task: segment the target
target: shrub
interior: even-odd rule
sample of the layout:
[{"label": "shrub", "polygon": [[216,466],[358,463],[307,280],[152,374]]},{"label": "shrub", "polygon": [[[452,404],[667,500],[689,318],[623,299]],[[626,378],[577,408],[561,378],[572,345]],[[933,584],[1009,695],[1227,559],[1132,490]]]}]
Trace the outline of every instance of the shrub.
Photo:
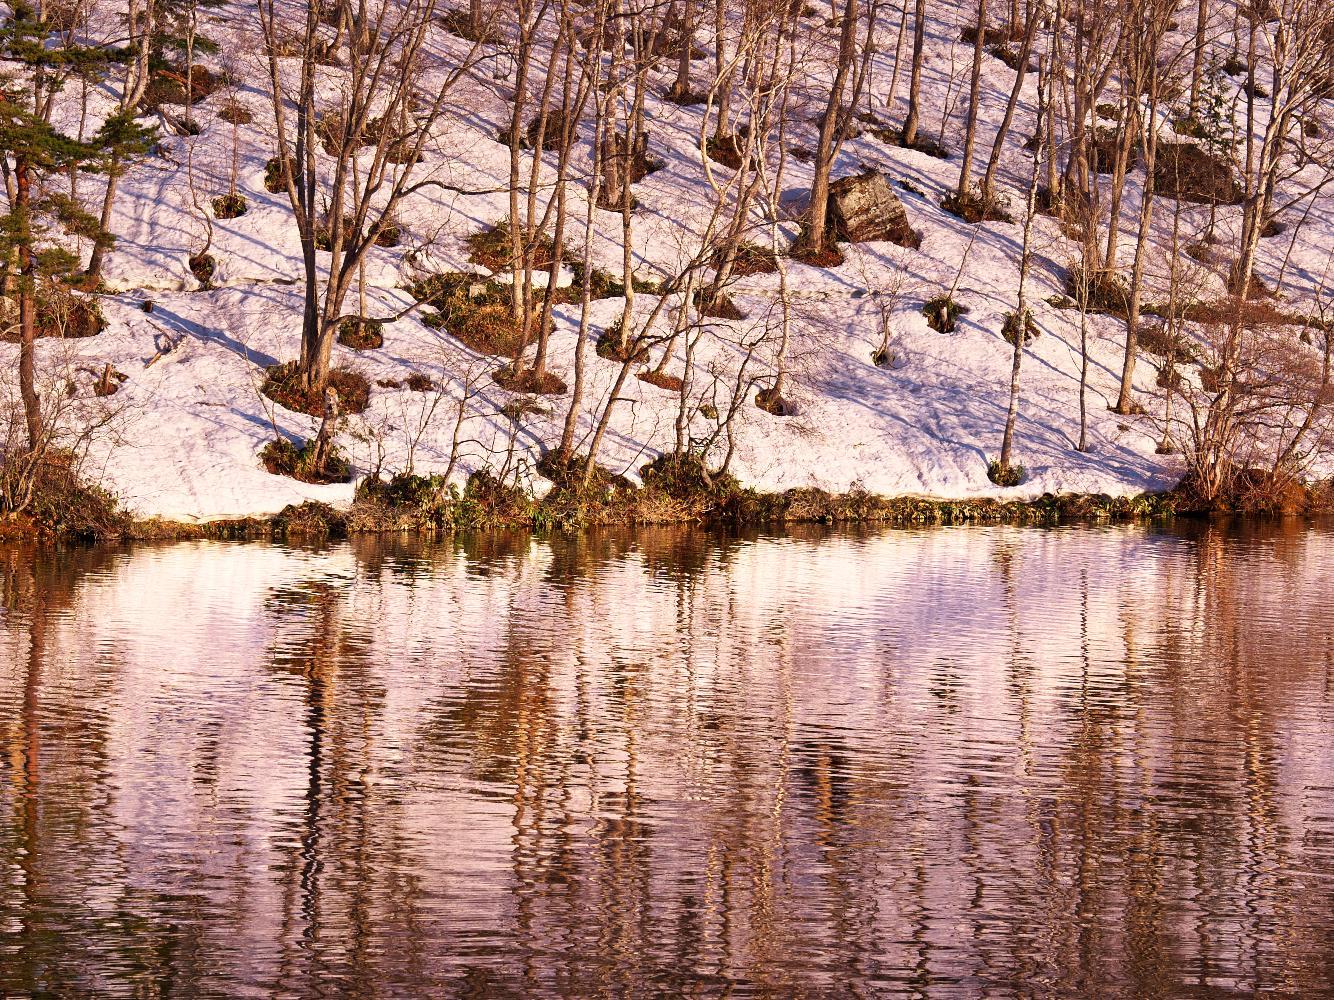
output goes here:
[{"label": "shrub", "polygon": [[386,509],[415,523],[442,526],[450,521],[457,496],[442,475],[423,476],[407,472],[397,474],[386,480],[379,477],[368,477],[358,484],[354,498],[354,506],[373,505]]},{"label": "shrub", "polygon": [[[771,248],[748,242],[743,242],[737,246],[732,265],[732,276],[742,277],[775,272],[778,268],[777,254]],[[724,249],[720,248],[714,257],[714,267],[721,268],[725,262],[726,254]]]},{"label": "shrub", "polygon": [[[1013,312],[1007,312],[1005,316],[1002,328],[1002,335],[1007,342],[1014,346],[1021,325],[1018,315]],[[1040,331],[1030,310],[1026,307],[1023,311],[1022,327],[1023,331],[1023,345],[1026,346],[1040,335]]]},{"label": "shrub", "polygon": [[568,391],[566,383],[551,371],[539,373],[530,368],[525,368],[516,374],[513,363],[497,369],[492,376],[495,383],[508,391],[538,395],[562,395]]},{"label": "shrub", "polygon": [[225,220],[235,219],[244,215],[248,209],[246,199],[239,193],[234,192],[216,197],[211,201],[215,217]]},{"label": "shrub", "polygon": [[970,190],[960,197],[957,192],[946,195],[942,200],[941,207],[946,211],[970,223],[978,223],[987,221],[1014,222],[1007,206],[1000,198],[993,196],[984,200],[977,190]]},{"label": "shrub", "polygon": [[253,123],[253,115],[249,110],[239,103],[232,101],[219,108],[217,113],[219,118],[226,123],[236,125],[247,125]]},{"label": "shrub", "polygon": [[734,321],[744,320],[746,315],[729,296],[720,291],[715,291],[711,295],[707,289],[697,289],[692,300],[695,306],[703,316],[719,319]]},{"label": "shrub", "polygon": [[[146,89],[141,103],[146,108],[155,110],[164,105],[182,105],[186,104],[185,69],[169,65],[162,65],[155,70]],[[190,103],[199,103],[220,88],[225,81],[202,65],[193,65],[190,77]]]},{"label": "shrub", "polygon": [[1141,325],[1137,331],[1137,343],[1142,350],[1161,358],[1173,357],[1180,362],[1189,363],[1197,361],[1197,352],[1193,343],[1182,334],[1171,335],[1164,324],[1154,323]]},{"label": "shrub", "polygon": [[645,487],[659,490],[672,497],[682,499],[701,497],[722,497],[741,492],[740,483],[729,473],[709,472],[703,459],[694,454],[684,455],[664,454],[641,468],[640,475]]},{"label": "shrub", "polygon": [[926,301],[921,310],[930,328],[940,333],[952,333],[956,328],[958,316],[969,312],[968,307],[959,303],[947,294],[943,294]]},{"label": "shrub", "polygon": [[409,291],[423,304],[436,311],[422,320],[429,328],[446,330],[471,349],[483,354],[514,357],[520,346],[520,333],[511,319],[508,287],[475,274],[448,273],[431,276],[412,285]]},{"label": "shrub", "polygon": [[340,344],[359,351],[379,348],[383,346],[383,321],[376,319],[370,319],[348,316],[339,321],[337,340]]},{"label": "shrub", "polygon": [[261,462],[269,473],[284,476],[308,483],[319,484],[344,483],[352,478],[351,466],[335,446],[331,446],[323,468],[316,468],[313,441],[305,441],[299,447],[286,438],[268,442],[260,453]]},{"label": "shrub", "polygon": [[620,337],[623,320],[623,315],[606,327],[599,336],[595,349],[599,357],[620,362],[648,359],[648,349],[636,344],[633,338],[629,339],[623,347],[620,341]]},{"label": "shrub", "polygon": [[681,106],[703,105],[707,100],[707,93],[689,90],[678,90],[674,84],[664,94],[664,99],[669,102]]},{"label": "shrub", "polygon": [[[589,286],[590,298],[594,300],[612,298],[619,298],[625,296],[625,284],[603,268],[594,267],[585,275],[582,261],[575,260],[566,262],[574,279],[561,300],[572,302],[580,298],[586,280]],[[636,292],[652,295],[662,294],[661,283],[632,276],[632,284]]]},{"label": "shrub", "polygon": [[121,537],[128,531],[131,519],[109,491],[85,481],[79,473],[74,455],[65,451],[52,450],[34,460],[30,455],[16,453],[0,457],[0,510],[7,514],[24,513],[44,530],[60,537],[88,540],[107,540]]},{"label": "shrub", "polygon": [[522,489],[504,482],[488,472],[478,471],[470,476],[464,488],[459,509],[455,517],[455,524],[492,522],[511,523],[531,521],[534,509],[533,501]]},{"label": "shrub", "polygon": [[758,391],[755,398],[755,406],[774,416],[787,416],[793,413],[792,405],[781,396],[776,386]]},{"label": "shrub", "polygon": [[744,162],[747,166],[754,166],[754,158],[753,153],[747,158],[745,137],[734,134],[708,137],[705,141],[705,151],[708,158],[732,170],[741,170]]},{"label": "shrub", "polygon": [[1082,267],[1076,266],[1068,269],[1064,291],[1087,312],[1108,314],[1123,317],[1129,312],[1130,291],[1124,280],[1114,272],[1100,271],[1087,275]]},{"label": "shrub", "polygon": [[[332,230],[330,220],[326,217],[317,220],[313,236],[316,249],[325,252],[332,252]],[[342,225],[344,245],[346,249],[348,236],[352,234],[356,227],[355,219],[351,216],[344,216]]]},{"label": "shrub", "polygon": [[488,21],[479,25],[475,25],[468,10],[453,9],[444,13],[440,19],[445,29],[458,37],[471,41],[486,44],[500,44],[503,38],[493,25]]},{"label": "shrub", "polygon": [[1169,142],[1158,145],[1154,168],[1155,193],[1165,197],[1196,203],[1230,205],[1239,204],[1244,196],[1244,190],[1238,182],[1231,166],[1227,159],[1202,145]]},{"label": "shrub", "polygon": [[952,154],[949,149],[938,142],[925,136],[920,132],[912,143],[905,142],[902,133],[896,129],[872,130],[872,134],[888,144],[894,145],[913,150],[938,159],[949,160]]},{"label": "shrub", "polygon": [[[986,50],[989,54],[998,59],[1014,72],[1018,72],[1024,64],[1021,60],[1021,50],[1006,44],[989,45]],[[1030,61],[1026,68],[1027,72],[1036,72],[1038,68],[1035,62]]]},{"label": "shrub", "polygon": [[210,289],[216,269],[216,260],[211,254],[201,253],[190,257],[188,262],[190,270],[199,282],[203,289]]},{"label": "shrub", "polygon": [[[96,300],[78,295],[61,286],[46,287],[39,296],[35,320],[36,337],[43,338],[81,339],[96,336],[106,328],[107,322]],[[11,325],[0,327],[0,341],[15,342],[20,338],[17,316]]]},{"label": "shrub", "polygon": [[[298,362],[288,362],[266,368],[266,378],[260,390],[267,397],[290,410],[318,417],[324,415],[323,393],[308,391],[301,386]],[[369,402],[370,386],[366,378],[359,373],[345,368],[335,368],[329,372],[328,382],[338,394],[340,412],[344,414],[356,414],[364,411]]]},{"label": "shrub", "polygon": [[[493,271],[507,270],[514,263],[509,219],[502,219],[489,229],[471,234],[466,240],[470,260]],[[555,242],[548,238],[535,240],[529,250],[530,264],[534,270],[549,270],[555,259]],[[563,257],[571,256],[567,252]]]},{"label": "shrub", "polygon": [[1008,488],[1020,485],[1026,480],[1026,469],[1021,465],[1002,465],[997,459],[989,462],[987,471],[989,480],[996,485],[1003,488]]},{"label": "shrub", "polygon": [[418,372],[413,372],[407,376],[403,384],[411,391],[418,392],[424,392],[433,391],[436,387],[436,383],[426,375]]},{"label": "shrub", "polygon": [[283,193],[286,189],[285,172],[278,157],[274,157],[267,161],[265,166],[264,181],[265,190],[273,194]]},{"label": "shrub", "polygon": [[670,392],[679,392],[684,384],[681,378],[655,369],[638,372],[636,377],[646,383]]}]

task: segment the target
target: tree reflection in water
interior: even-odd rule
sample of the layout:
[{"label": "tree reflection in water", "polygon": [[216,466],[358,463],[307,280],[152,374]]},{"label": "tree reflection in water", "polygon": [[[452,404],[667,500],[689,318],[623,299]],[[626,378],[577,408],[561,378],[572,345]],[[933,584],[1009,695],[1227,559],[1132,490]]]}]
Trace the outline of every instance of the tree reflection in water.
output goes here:
[{"label": "tree reflection in water", "polygon": [[1334,583],[1334,536],[1318,525],[1194,526],[1163,535],[1137,528],[832,533],[808,528],[780,537],[667,529],[534,538],[513,533],[437,542],[368,539],[329,548],[194,544],[126,549],[3,549],[0,653],[0,994],[551,995],[1083,994],[1149,996],[1322,992],[1334,978],[1334,649],[1325,608]]}]

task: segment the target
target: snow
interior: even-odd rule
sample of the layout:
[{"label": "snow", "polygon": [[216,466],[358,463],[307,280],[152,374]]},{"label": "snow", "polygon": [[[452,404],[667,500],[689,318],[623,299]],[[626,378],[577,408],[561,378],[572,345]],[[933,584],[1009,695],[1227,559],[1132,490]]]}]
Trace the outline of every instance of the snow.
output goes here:
[{"label": "snow", "polygon": [[[881,143],[869,133],[844,145],[834,176],[873,166],[906,185],[899,192],[923,245],[915,251],[880,243],[844,247],[846,263],[828,271],[787,262],[793,326],[789,395],[797,414],[777,418],[746,402],[737,417],[731,472],[763,491],[808,486],[954,498],[1096,491],[1122,496],[1171,486],[1182,474],[1181,460],[1154,454],[1162,430],[1153,419],[1113,414],[1124,333],[1119,319],[1089,317],[1088,451],[1079,452],[1079,313],[1050,305],[1077,250],[1047,217],[1038,218],[1026,295],[1042,333],[1025,355],[1016,455],[1029,474],[1022,486],[1001,491],[987,479],[986,466],[999,450],[1008,397],[1011,346],[999,335],[1004,315],[1017,305],[1020,226],[998,222],[972,227],[939,209],[940,197],[957,184],[959,165]],[[269,404],[258,392],[263,367],[298,355],[302,301],[300,251],[286,194],[268,194],[262,180],[273,142],[273,124],[252,8],[236,4],[211,17],[207,30],[242,71],[236,95],[220,91],[192,110],[204,131],[195,138],[163,137],[162,152],[122,179],[112,226],[119,238],[105,268],[107,330],[91,340],[40,343],[41,356],[99,373],[107,362],[129,378],[109,401],[116,416],[92,446],[93,467],[135,513],[190,521],[264,514],[305,499],[349,503],[354,485],[312,486],[268,474],[258,453],[273,436],[311,437],[317,421]],[[372,382],[371,406],[338,437],[358,472],[441,471],[449,462],[459,400],[468,395],[456,476],[504,463],[537,490],[533,464],[558,439],[569,397],[547,397],[517,425],[501,410],[512,397],[488,377],[501,362],[472,355],[445,332],[426,327],[403,287],[425,269],[485,271],[467,262],[466,237],[506,216],[509,151],[494,138],[504,123],[505,102],[486,63],[461,83],[418,171],[442,183],[414,194],[400,214],[402,245],[373,251],[365,269],[369,316],[405,315],[384,327],[384,348],[359,352],[335,345],[335,364],[355,367]],[[668,273],[690,254],[715,200],[698,148],[702,110],[657,100],[669,78],[659,74],[649,103],[650,153],[666,166],[636,185],[635,265],[644,278]],[[630,475],[674,442],[677,396],[631,377],[598,460]],[[936,19],[929,26],[923,131],[934,138],[947,105],[960,114],[957,78],[970,56],[953,22]],[[743,278],[729,292],[748,319],[720,326],[697,362],[738,364],[738,339],[778,320],[778,274]],[[1259,272],[1269,281],[1286,259],[1285,292],[1298,300],[1320,282],[1328,257],[1320,226],[1289,226],[1294,233],[1264,245]],[[200,289],[187,261],[205,245],[207,204],[226,191],[234,152],[248,212],[237,220],[211,220],[215,288]],[[1032,131],[1036,94],[1030,77],[1001,166],[1000,181],[1018,215],[1031,162],[1017,144]],[[1014,76],[988,55],[979,143],[983,164]],[[618,367],[588,351],[590,390],[579,428],[585,446]],[[920,305],[956,282],[958,300],[970,308],[950,335],[928,329]],[[877,116],[888,125],[902,121],[906,66],[892,108],[881,107],[892,70],[893,45],[886,41],[872,77]],[[551,348],[552,368],[569,383],[579,310],[561,306]],[[595,264],[620,273],[620,216],[596,212]],[[1155,364],[1143,359],[1135,385],[1149,412],[1162,409]],[[232,95],[254,114],[256,123],[234,130],[215,114]],[[590,337],[621,316],[622,299],[594,302]],[[439,30],[431,38],[439,67],[458,57],[463,43]],[[575,185],[567,243],[582,243],[583,191]],[[810,167],[788,158],[781,186],[788,191],[809,183]],[[438,393],[387,387],[420,371],[442,387]],[[872,364],[884,321],[891,328],[892,367]],[[1141,172],[1127,185],[1124,225],[1137,217]],[[1218,222],[1225,239],[1236,227],[1236,209],[1224,209]],[[818,113],[819,76],[803,86],[811,110]],[[772,337],[752,364],[772,367]],[[831,46],[829,31],[811,31],[811,46]],[[1167,268],[1160,255],[1149,262],[1151,283]],[[82,180],[90,205],[99,194],[96,178]],[[148,365],[167,338],[180,345]],[[1120,253],[1127,264],[1134,234],[1126,232]],[[1330,217],[1323,193],[1311,215]],[[639,294],[637,315],[644,316],[653,297]],[[1155,225],[1161,234],[1171,213],[1159,210]],[[711,163],[712,175],[725,181],[731,172]],[[801,62],[818,74],[821,59]]]}]

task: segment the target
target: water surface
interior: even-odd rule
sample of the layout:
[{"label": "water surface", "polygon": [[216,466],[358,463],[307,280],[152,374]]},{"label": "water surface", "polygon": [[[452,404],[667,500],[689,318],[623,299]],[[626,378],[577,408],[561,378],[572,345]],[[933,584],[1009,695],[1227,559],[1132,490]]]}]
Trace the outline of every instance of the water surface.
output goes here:
[{"label": "water surface", "polygon": [[1334,989],[1334,532],[1291,523],[1266,527],[962,529],[742,537],[679,529],[536,539],[507,533],[438,543],[366,541],[315,549],[221,542],[113,549],[0,550],[0,996],[1128,996],[1329,995]]}]

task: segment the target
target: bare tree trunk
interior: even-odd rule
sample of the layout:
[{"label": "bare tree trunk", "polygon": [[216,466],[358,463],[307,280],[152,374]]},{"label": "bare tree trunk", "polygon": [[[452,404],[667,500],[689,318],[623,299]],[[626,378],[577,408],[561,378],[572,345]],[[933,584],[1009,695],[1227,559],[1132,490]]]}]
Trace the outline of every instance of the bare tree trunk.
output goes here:
[{"label": "bare tree trunk", "polygon": [[914,16],[913,46],[909,89],[908,108],[902,132],[902,145],[911,147],[916,143],[920,120],[920,89],[924,48],[926,9],[925,0],[916,0]]},{"label": "bare tree trunk", "polygon": [[314,444],[312,462],[316,475],[321,477],[325,475],[332,452],[334,432],[339,414],[338,393],[331,385],[324,388],[323,412],[322,419]]},{"label": "bare tree trunk", "polygon": [[820,130],[816,153],[814,175],[809,200],[807,229],[804,240],[814,253],[823,252],[826,235],[827,206],[833,162],[837,151],[841,119],[845,116],[841,105],[844,92],[855,54],[857,11],[857,0],[845,0],[836,68]]},{"label": "bare tree trunk", "polygon": [[[40,455],[43,445],[44,424],[40,398],[35,385],[35,330],[36,307],[34,288],[36,273],[36,260],[28,240],[19,240],[18,245],[18,259],[20,274],[20,332],[19,385],[31,455]],[[16,161],[14,171],[16,190],[15,209],[20,218],[27,218],[31,204],[31,177],[27,162],[21,158]]]},{"label": "bare tree trunk", "polygon": [[[1034,4],[1024,27],[1014,84],[1010,93],[1003,118],[995,137],[982,180],[980,196],[983,206],[988,205],[992,202],[994,180],[1003,148],[1011,127],[1028,70],[1028,63],[1040,17],[1041,6]],[[1035,134],[1043,128],[1043,116],[1035,118]]]},{"label": "bare tree trunk", "polygon": [[970,76],[969,101],[965,119],[965,131],[962,161],[956,195],[961,204],[968,197],[971,180],[971,172],[975,145],[980,93],[980,80],[987,22],[987,0],[978,0],[976,31]]},{"label": "bare tree trunk", "polygon": [[1143,188],[1136,245],[1130,281],[1129,298],[1126,320],[1126,339],[1122,374],[1115,412],[1126,415],[1136,412],[1132,394],[1138,339],[1138,326],[1140,315],[1143,279],[1152,222],[1157,130],[1157,83],[1151,79],[1151,94],[1148,112],[1141,131],[1144,141],[1144,152],[1146,175]]},{"label": "bare tree trunk", "polygon": [[694,24],[694,0],[681,0],[681,16],[680,20],[681,42],[681,50],[678,56],[677,73],[669,94],[678,99],[683,99],[690,93],[691,59],[693,48]]},{"label": "bare tree trunk", "polygon": [[1209,15],[1209,0],[1197,0],[1197,19],[1193,49],[1189,105],[1189,115],[1193,120],[1197,114],[1203,65],[1207,27]]},{"label": "bare tree trunk", "polygon": [[[1034,151],[1024,219],[1020,258],[1017,304],[1014,314],[1012,363],[1008,406],[1000,454],[998,460],[999,471],[1003,475],[1011,469],[1013,446],[1019,403],[1021,371],[1029,311],[1026,300],[1026,283],[1031,260],[1032,231],[1036,209],[1037,184],[1042,158],[1042,149],[1040,143]],[[1049,96],[1039,93],[1039,105]],[[1041,105],[1037,117],[1041,118]]]}]

